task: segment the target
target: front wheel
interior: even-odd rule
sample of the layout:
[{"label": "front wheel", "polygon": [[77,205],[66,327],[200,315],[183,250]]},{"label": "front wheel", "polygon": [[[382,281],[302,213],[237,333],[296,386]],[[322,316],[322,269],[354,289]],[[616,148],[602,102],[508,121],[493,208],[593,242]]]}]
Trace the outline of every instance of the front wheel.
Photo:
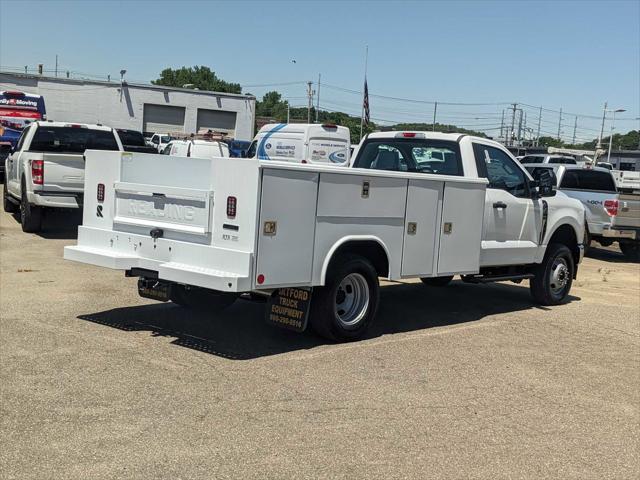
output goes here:
[{"label": "front wheel", "polygon": [[15,213],[17,210],[17,206],[12,200],[9,196],[7,189],[7,180],[5,175],[5,180],[3,186],[3,208],[5,212],[10,213]]},{"label": "front wheel", "polygon": [[366,331],[371,324],[376,314],[379,301],[379,286],[377,272],[368,259],[354,255],[345,255],[336,259],[327,275],[325,286],[315,288],[313,293],[310,316],[311,325],[315,332],[329,340],[338,341],[351,341],[360,338]]},{"label": "front wheel", "polygon": [[530,280],[530,290],[533,297],[536,302],[542,305],[556,305],[564,302],[571,288],[574,274],[574,260],[571,252],[568,247],[562,244],[553,244],[548,246],[543,262],[535,267],[534,272],[534,278]]}]

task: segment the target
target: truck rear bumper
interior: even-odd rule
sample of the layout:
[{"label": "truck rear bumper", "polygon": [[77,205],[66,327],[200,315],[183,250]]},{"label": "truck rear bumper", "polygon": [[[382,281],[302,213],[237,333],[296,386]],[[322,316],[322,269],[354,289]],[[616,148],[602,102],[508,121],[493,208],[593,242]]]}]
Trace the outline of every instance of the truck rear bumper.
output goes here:
[{"label": "truck rear bumper", "polygon": [[76,194],[65,192],[34,191],[33,193],[29,193],[28,196],[29,202],[38,206],[52,208],[66,208],[77,209],[82,207],[83,201],[83,195],[80,193]]},{"label": "truck rear bumper", "polygon": [[638,229],[631,228],[605,227],[602,233],[603,237],[609,238],[624,239],[629,239],[634,240],[640,238],[638,233]]},{"label": "truck rear bumper", "polygon": [[[247,292],[252,290],[251,263],[252,257],[250,253],[219,249],[211,246],[164,239],[154,240],[147,236],[96,229],[80,226],[78,234],[78,245],[64,247],[64,259],[114,269],[125,270],[139,268],[156,271],[159,279],[206,288],[223,292]],[[223,270],[225,262],[230,262],[246,273]]]}]

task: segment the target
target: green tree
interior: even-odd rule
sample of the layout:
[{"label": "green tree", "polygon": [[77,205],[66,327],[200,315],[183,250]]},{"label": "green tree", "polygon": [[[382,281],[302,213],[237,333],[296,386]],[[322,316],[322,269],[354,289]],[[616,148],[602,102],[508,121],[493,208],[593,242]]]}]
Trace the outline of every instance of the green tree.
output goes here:
[{"label": "green tree", "polygon": [[564,142],[562,140],[558,140],[557,138],[547,136],[543,136],[539,138],[539,146],[546,147],[553,147],[560,148],[565,146]]},{"label": "green tree", "polygon": [[202,90],[241,94],[241,88],[240,84],[227,82],[219,78],[208,66],[196,66],[192,67],[183,67],[176,69],[167,68],[162,71],[158,79],[151,82],[152,84],[157,85],[176,87],[181,88],[185,85],[190,84],[195,88]]}]

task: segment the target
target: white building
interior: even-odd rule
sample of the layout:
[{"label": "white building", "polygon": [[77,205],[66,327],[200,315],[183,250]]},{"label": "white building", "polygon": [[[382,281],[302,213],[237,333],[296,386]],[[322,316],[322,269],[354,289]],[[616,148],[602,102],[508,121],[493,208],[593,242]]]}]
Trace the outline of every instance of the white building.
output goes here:
[{"label": "white building", "polygon": [[135,129],[147,132],[183,132],[187,134],[210,130],[229,133],[230,137],[242,140],[252,140],[254,133],[255,97],[251,95],[222,93],[151,85],[74,79],[7,72],[0,72],[0,90],[15,90],[43,95],[49,120],[84,123],[99,123],[117,128]]}]

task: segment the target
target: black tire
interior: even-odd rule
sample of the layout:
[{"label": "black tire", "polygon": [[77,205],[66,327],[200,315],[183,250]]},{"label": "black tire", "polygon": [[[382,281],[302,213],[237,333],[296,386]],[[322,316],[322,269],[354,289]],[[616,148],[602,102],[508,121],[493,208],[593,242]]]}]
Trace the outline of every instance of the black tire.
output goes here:
[{"label": "black tire", "polygon": [[184,307],[205,311],[210,311],[214,312],[223,310],[233,304],[237,298],[237,295],[215,291],[203,288],[186,286],[178,284],[174,284],[171,288],[170,295],[170,301]]},{"label": "black tire", "polygon": [[6,179],[5,177],[5,181],[3,184],[3,208],[5,212],[10,213],[15,213],[18,209],[17,205],[10,199],[9,194],[7,190],[7,184]]},{"label": "black tire", "polygon": [[446,286],[453,280],[454,276],[452,274],[451,276],[433,277],[425,277],[419,278],[425,285],[435,287],[442,287]]},{"label": "black tire", "polygon": [[20,214],[22,231],[28,233],[36,233],[40,231],[42,227],[43,208],[37,206],[31,205],[28,201],[26,193],[26,184],[23,178],[21,191]]},{"label": "black tire", "polygon": [[589,251],[591,247],[592,239],[592,237],[589,231],[588,227],[589,226],[585,224],[584,237],[583,241],[584,249],[584,254],[586,255]]},{"label": "black tire", "polygon": [[325,286],[314,288],[312,299],[310,315],[310,322],[313,329],[318,335],[333,341],[352,341],[362,337],[373,321],[376,315],[379,302],[379,285],[377,272],[369,260],[359,256],[348,254],[336,258],[327,274]]},{"label": "black tire", "polygon": [[619,243],[619,247],[624,256],[629,260],[636,262],[640,261],[640,243],[636,242],[620,241]]},{"label": "black tire", "polygon": [[557,305],[564,302],[571,288],[575,269],[573,256],[568,247],[562,244],[552,244],[547,247],[547,251],[542,263],[536,266],[533,272],[535,276],[530,282],[530,291],[535,301],[542,305]]}]

